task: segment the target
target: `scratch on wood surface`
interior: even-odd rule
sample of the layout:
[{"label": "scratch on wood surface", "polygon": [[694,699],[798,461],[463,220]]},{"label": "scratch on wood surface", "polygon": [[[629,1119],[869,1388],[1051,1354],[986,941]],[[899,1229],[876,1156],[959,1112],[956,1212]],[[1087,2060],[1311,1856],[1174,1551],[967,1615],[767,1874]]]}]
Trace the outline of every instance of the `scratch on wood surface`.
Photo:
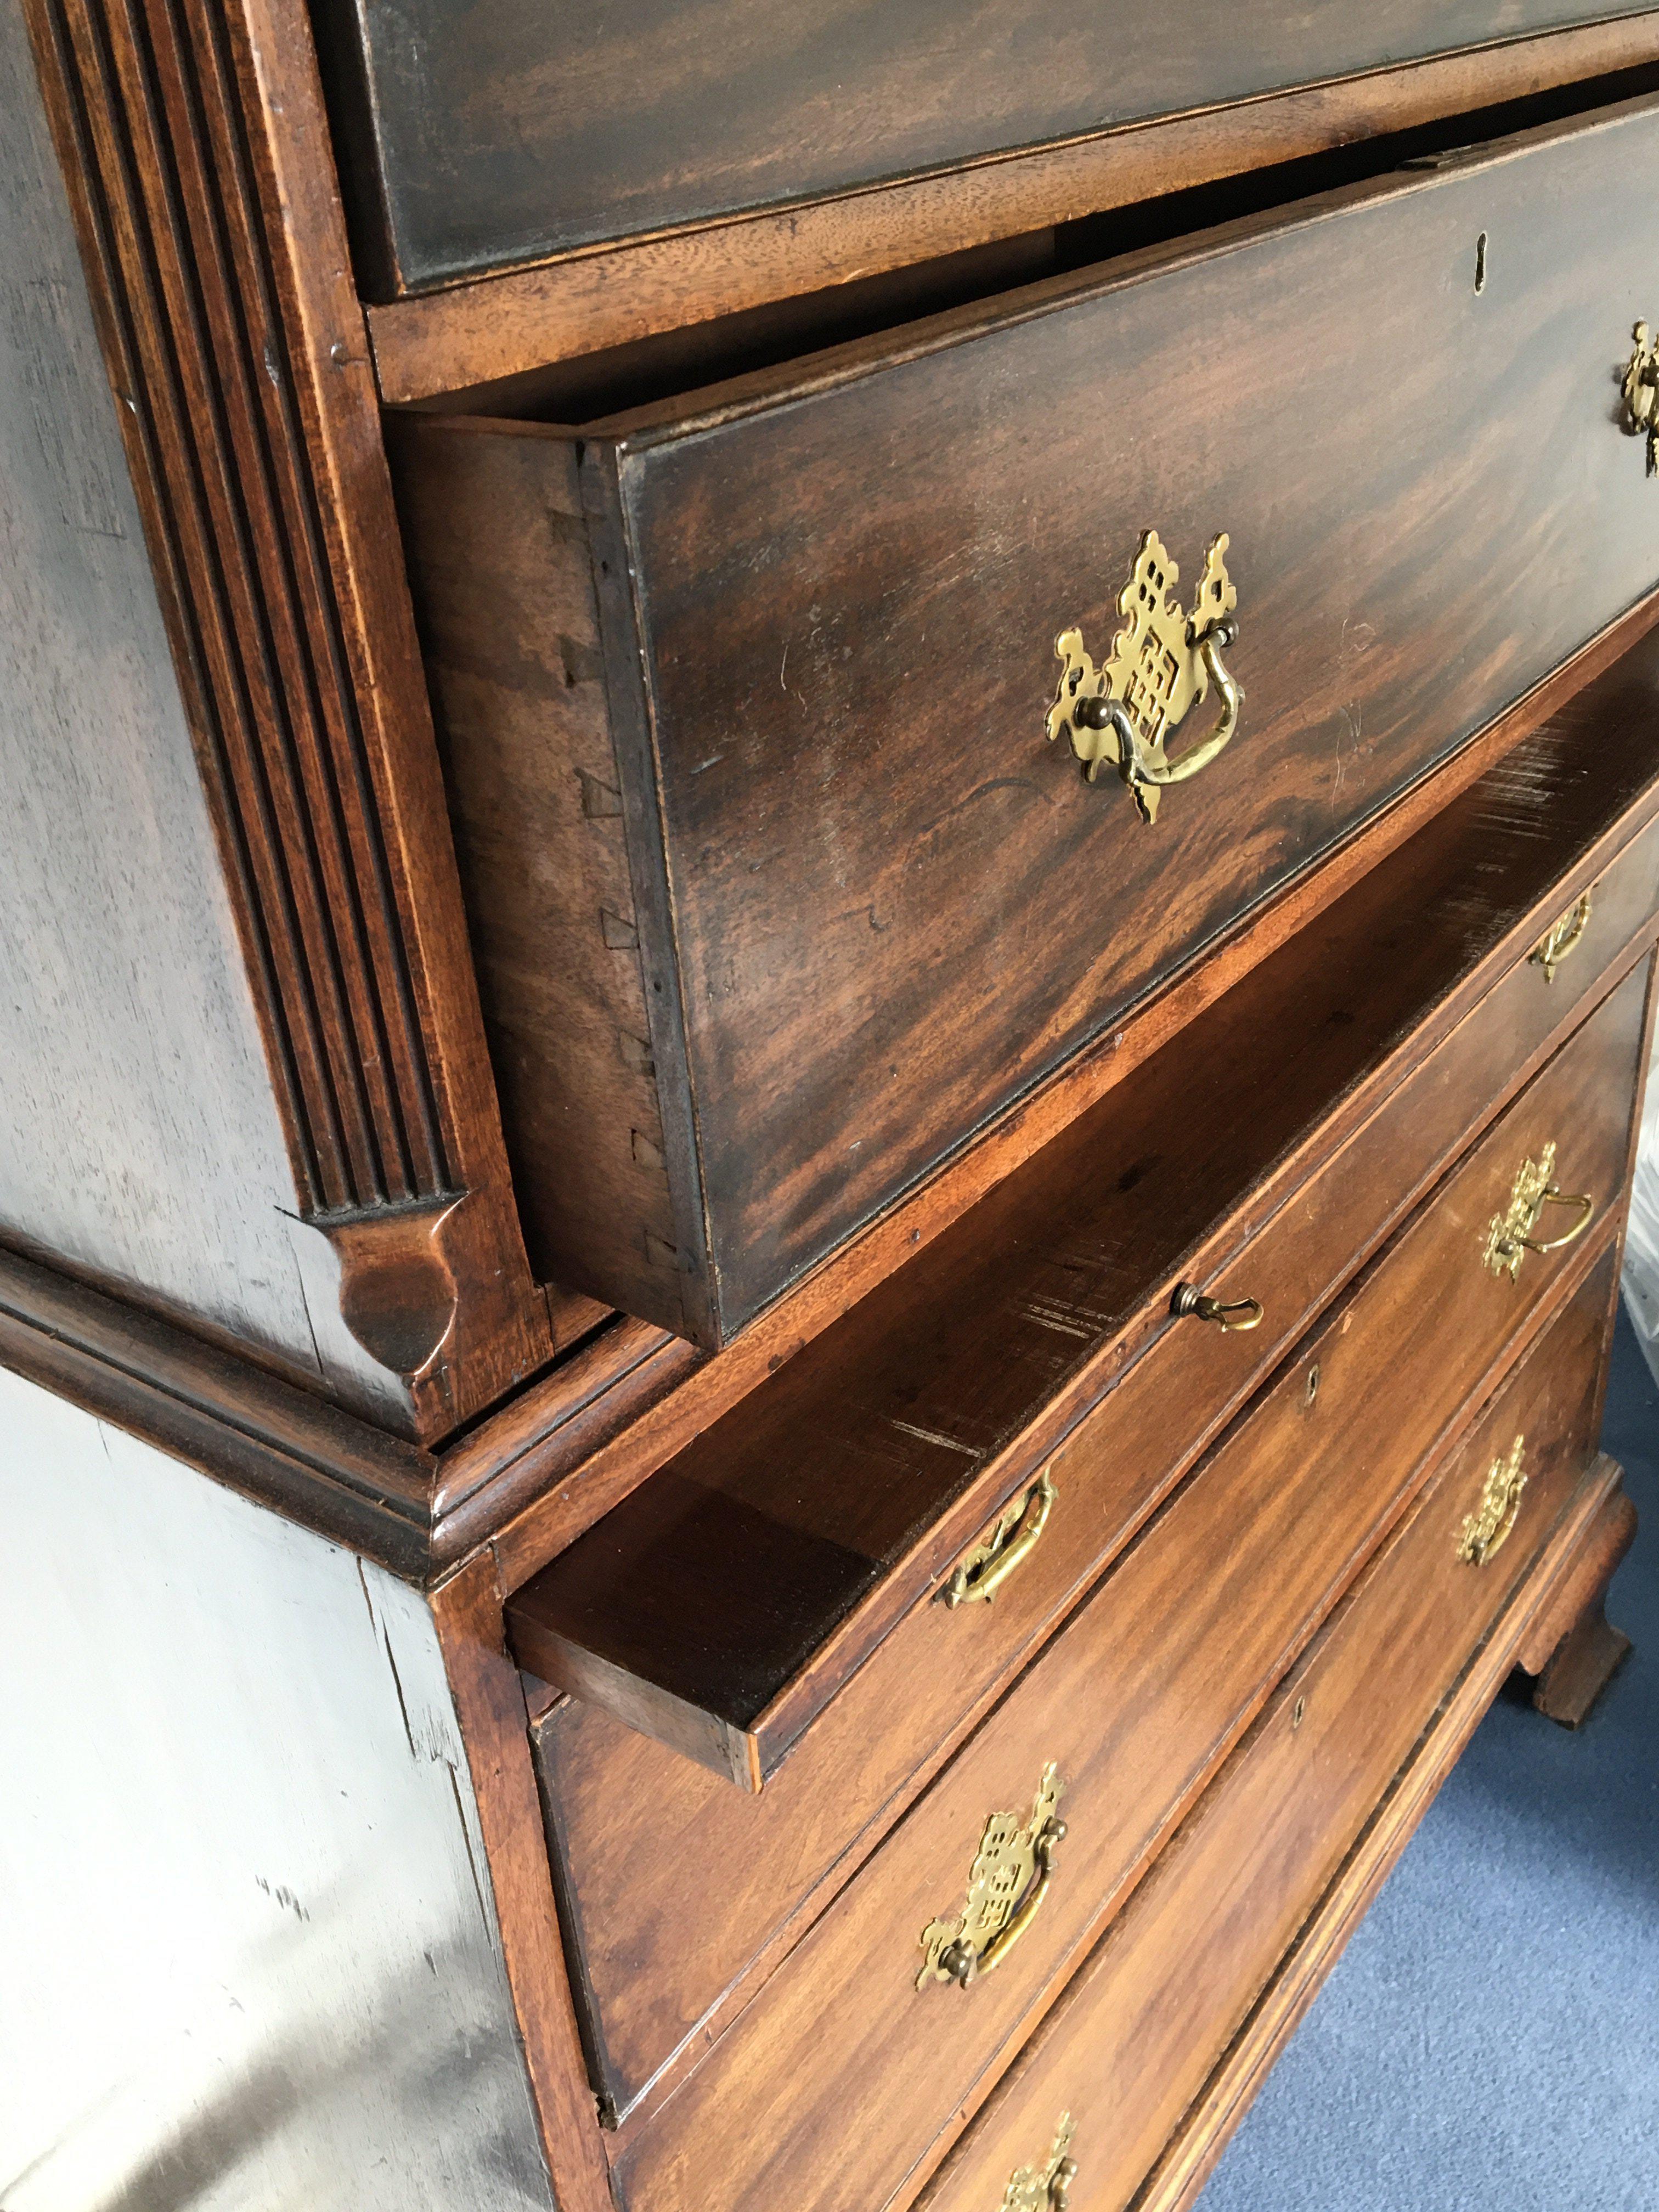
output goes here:
[{"label": "scratch on wood surface", "polygon": [[1091,1340],[1097,1332],[1094,1327],[1083,1325],[1064,1307],[1035,1300],[1027,1302],[1020,1310],[1025,1317],[1040,1326],[1084,1340]]},{"label": "scratch on wood surface", "polygon": [[959,1453],[976,1462],[981,1455],[979,1450],[943,1433],[933,1431],[888,1416],[888,1425],[907,1436]]}]

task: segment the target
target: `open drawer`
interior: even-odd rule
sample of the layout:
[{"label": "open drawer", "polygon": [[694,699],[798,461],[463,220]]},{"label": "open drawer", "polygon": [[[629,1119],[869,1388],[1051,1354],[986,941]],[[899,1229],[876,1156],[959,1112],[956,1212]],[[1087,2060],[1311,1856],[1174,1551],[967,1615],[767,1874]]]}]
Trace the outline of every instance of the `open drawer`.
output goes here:
[{"label": "open drawer", "polygon": [[1392,176],[581,429],[412,412],[390,423],[392,449],[518,1197],[533,1261],[549,1277],[715,1347],[1648,592],[1659,577],[1655,490],[1619,404],[1634,319],[1659,313],[1646,210],[1659,184],[1659,104],[1636,102]]},{"label": "open drawer", "polygon": [[[522,1665],[573,1692],[537,1728],[554,1846],[590,2000],[599,2013],[597,2083],[622,2112],[812,1908],[811,1901],[1111,1562],[1326,1302],[1651,937],[1659,894],[1654,644],[1545,730],[1048,1150],[512,1598],[508,1626]],[[1039,1541],[991,1602],[951,1607],[939,1596],[1010,1516],[1020,1524],[1045,1468],[1057,1493]],[[700,1910],[700,1942],[667,1979],[632,1971],[672,1912],[685,1851],[732,1870]],[[1264,1305],[1261,1326],[1241,1334],[1170,1312],[1181,1279]],[[1557,962],[1533,955],[1558,920]],[[768,1778],[757,1800],[731,1787]]]}]

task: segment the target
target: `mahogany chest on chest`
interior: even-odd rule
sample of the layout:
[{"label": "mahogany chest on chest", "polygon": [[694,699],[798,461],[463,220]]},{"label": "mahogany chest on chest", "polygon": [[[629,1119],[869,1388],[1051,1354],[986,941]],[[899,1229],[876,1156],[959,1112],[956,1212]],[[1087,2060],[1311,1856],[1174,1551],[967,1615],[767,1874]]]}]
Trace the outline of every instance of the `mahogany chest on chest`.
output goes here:
[{"label": "mahogany chest on chest", "polygon": [[[1659,943],[1658,12],[1487,5],[1059,10],[1045,1],[544,9],[520,0],[25,0],[0,82],[26,179],[5,270],[15,399],[0,418],[19,556],[0,588],[5,772],[19,836],[0,881],[0,1359],[15,1386],[143,1443],[205,1514],[242,1511],[286,1628],[224,1692],[252,1746],[260,1669],[310,1684],[337,1561],[367,1599],[380,1718],[348,1756],[324,1686],[281,1822],[337,1841],[366,1760],[441,1775],[427,1849],[367,1818],[325,1944],[298,1889],[254,1865],[236,1893],[293,1902],[292,2047],[319,2033],[325,1948],[390,2115],[343,2125],[319,2081],[272,2130],[233,2104],[223,2203],[641,2212],[1171,2212],[1193,2202],[1254,2089],[1491,1700],[1519,1668],[1543,1713],[1576,1725],[1626,1648],[1601,1607],[1634,1518],[1598,1438]],[[135,1540],[110,1524],[47,1577],[90,1620]],[[150,1710],[179,1663],[160,1590],[122,1667]],[[210,1785],[198,1743],[135,1816],[167,1833]],[[394,1860],[418,1896],[459,1899],[447,1937],[374,1909]],[[222,1529],[195,1599],[235,1638],[238,1589]],[[264,2060],[194,2025],[227,2083]],[[391,2032],[436,2003],[459,2042]]]}]

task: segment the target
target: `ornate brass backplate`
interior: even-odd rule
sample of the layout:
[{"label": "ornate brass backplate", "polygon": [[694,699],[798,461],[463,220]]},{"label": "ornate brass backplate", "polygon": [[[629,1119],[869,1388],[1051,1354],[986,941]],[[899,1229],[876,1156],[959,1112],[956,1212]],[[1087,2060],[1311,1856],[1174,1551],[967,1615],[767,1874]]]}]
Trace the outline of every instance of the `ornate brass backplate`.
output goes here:
[{"label": "ornate brass backplate", "polygon": [[[1594,1200],[1589,1195],[1564,1194],[1553,1185],[1556,1146],[1553,1140],[1545,1145],[1537,1160],[1524,1159],[1514,1179],[1509,1202],[1504,1212],[1492,1218],[1484,1242],[1483,1265],[1492,1273],[1515,1279],[1527,1253],[1549,1253],[1571,1242],[1587,1229],[1594,1212]],[[1580,1217],[1564,1236],[1540,1242],[1532,1234],[1547,1204],[1576,1208]]]},{"label": "ornate brass backplate", "polygon": [[1000,2212],[1066,2212],[1070,2184],[1076,2173],[1076,2162],[1068,2155],[1075,2129],[1069,2112],[1061,2112],[1047,2161],[1041,2166],[1020,2166],[1010,2178]]},{"label": "ornate brass backplate", "polygon": [[1515,1525],[1528,1479],[1522,1469],[1525,1438],[1517,1435],[1507,1455],[1500,1455],[1489,1468],[1478,1511],[1465,1518],[1457,1547],[1458,1559],[1483,1567],[1502,1549]]},{"label": "ornate brass backplate", "polygon": [[1625,370],[1621,387],[1626,414],[1626,426],[1632,435],[1646,435],[1647,475],[1659,474],[1659,349],[1645,320],[1638,320],[1633,329],[1634,349]]},{"label": "ornate brass backplate", "polygon": [[1042,1771],[1029,1818],[1023,1824],[1018,1812],[998,1812],[988,1820],[969,1874],[964,1905],[954,1917],[932,1921],[918,1938],[925,1957],[915,1984],[920,1990],[933,1982],[955,1982],[963,1987],[999,1964],[1030,1925],[1047,1894],[1054,1848],[1065,1835],[1065,1826],[1054,1815],[1064,1786],[1052,1761]]},{"label": "ornate brass backplate", "polygon": [[[1084,647],[1081,629],[1069,627],[1055,641],[1064,671],[1046,722],[1051,742],[1065,733],[1092,781],[1103,760],[1113,764],[1132,791],[1144,821],[1156,821],[1161,787],[1189,779],[1218,754],[1235,732],[1243,696],[1220,660],[1220,648],[1235,641],[1237,593],[1225,566],[1226,532],[1209,545],[1190,617],[1183,615],[1171,595],[1180,573],[1156,531],[1146,531],[1115,607],[1124,621],[1105,662],[1097,666]],[[1213,681],[1222,702],[1221,716],[1208,738],[1172,762],[1166,746],[1191,707],[1204,701]]]},{"label": "ornate brass backplate", "polygon": [[1587,890],[1567,912],[1559,918],[1529,955],[1530,962],[1543,968],[1547,982],[1553,982],[1555,969],[1574,951],[1582,939],[1592,912],[1591,894]]}]

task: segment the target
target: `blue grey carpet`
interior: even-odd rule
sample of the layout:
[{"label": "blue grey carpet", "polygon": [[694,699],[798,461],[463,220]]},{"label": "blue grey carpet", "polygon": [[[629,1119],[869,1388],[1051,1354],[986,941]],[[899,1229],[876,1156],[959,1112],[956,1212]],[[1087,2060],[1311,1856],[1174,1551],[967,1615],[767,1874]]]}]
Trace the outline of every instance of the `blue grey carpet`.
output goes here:
[{"label": "blue grey carpet", "polygon": [[1659,2212],[1659,1395],[1621,1311],[1604,1432],[1605,1448],[1622,1462],[1644,1528],[1613,1583],[1607,1613],[1638,1647],[1577,1735],[1558,1728],[1506,1692],[1480,1729],[1203,2191],[1203,2212]]}]

